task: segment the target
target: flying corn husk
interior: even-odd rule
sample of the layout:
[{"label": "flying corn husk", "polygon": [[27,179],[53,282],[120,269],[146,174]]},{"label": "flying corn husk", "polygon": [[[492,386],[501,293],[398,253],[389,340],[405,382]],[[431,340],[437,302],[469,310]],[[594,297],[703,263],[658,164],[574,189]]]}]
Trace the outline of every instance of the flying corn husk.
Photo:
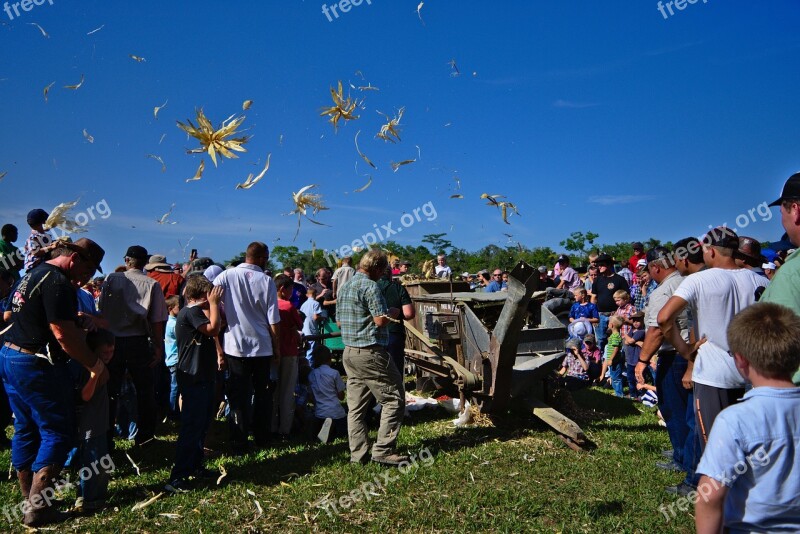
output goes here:
[{"label": "flying corn husk", "polygon": [[236,117],[233,115],[229,117],[215,130],[212,124],[206,117],[201,108],[196,111],[197,127],[188,119],[186,125],[178,121],[177,126],[200,142],[202,148],[190,150],[189,153],[208,153],[216,168],[217,164],[216,153],[230,159],[239,158],[232,152],[244,152],[248,151],[242,146],[250,140],[248,136],[236,138],[232,137],[245,119],[245,116]]},{"label": "flying corn husk", "polygon": [[242,109],[244,111],[245,111],[249,109],[253,104],[253,100],[246,100],[243,102]]},{"label": "flying corn husk", "polygon": [[367,86],[359,86],[358,89],[360,91],[379,91],[381,90],[377,87],[371,86],[371,82],[370,84],[369,82]]},{"label": "flying corn husk", "polygon": [[170,207],[168,212],[163,215],[160,219],[156,220],[157,224],[161,225],[166,224],[170,224],[172,225],[177,224],[176,222],[168,221],[168,219],[172,212],[175,206],[174,202]]},{"label": "flying corn husk", "polygon": [[162,173],[166,171],[166,166],[162,158],[159,156],[151,154],[147,154],[146,157],[152,159],[153,159],[161,163],[162,167],[161,171]]},{"label": "flying corn husk", "polygon": [[452,68],[451,77],[457,77],[461,74],[457,66],[456,61],[457,60],[453,59],[447,64]]},{"label": "flying corn husk", "polygon": [[83,85],[85,78],[83,74],[81,74],[80,82],[78,84],[74,85],[70,85],[64,86],[65,89],[76,90],[77,90]]},{"label": "flying corn husk", "polygon": [[360,130],[356,133],[355,140],[355,144],[357,152],[362,159],[368,164],[372,167],[377,170],[377,168],[373,162],[362,152],[361,152],[357,142],[359,134],[360,134]]},{"label": "flying corn husk", "polygon": [[70,212],[78,203],[79,199],[77,201],[62,203],[56,206],[51,212],[44,225],[45,230],[50,230],[54,228],[59,228],[68,233],[79,233],[86,232],[86,228],[76,223]]},{"label": "flying corn husk", "polygon": [[153,110],[154,118],[156,121],[158,118],[158,114],[161,110],[167,106],[168,100],[163,104],[164,105],[154,107],[154,112]]},{"label": "flying corn husk", "polygon": [[129,53],[129,57],[135,61],[140,63],[142,62],[146,62],[146,59],[143,57],[138,56],[130,54]]},{"label": "flying corn husk", "polygon": [[131,511],[139,510],[147,507],[151,505],[161,498],[165,494],[162,492],[149,499],[145,501],[137,503],[132,507]]},{"label": "flying corn husk", "polygon": [[364,191],[372,185],[372,177],[370,174],[368,181],[365,185],[358,189],[354,190],[354,192],[358,193]]},{"label": "flying corn husk", "polygon": [[48,93],[55,83],[54,81],[44,88],[43,93],[44,99],[47,104],[48,101]]},{"label": "flying corn husk", "polygon": [[464,197],[463,195],[459,194],[455,194],[450,196],[451,199],[463,199]]},{"label": "flying corn husk", "polygon": [[355,71],[354,75],[359,77],[363,80],[361,81],[365,80],[365,78],[362,71],[360,70],[356,70],[358,71]]},{"label": "flying corn husk", "polygon": [[329,120],[333,125],[337,132],[339,120],[343,119],[344,121],[355,120],[360,117],[352,113],[362,104],[349,96],[345,99],[343,92],[342,82],[338,81],[338,91],[331,87],[330,91],[334,106],[328,108],[324,108],[320,116],[330,116]]},{"label": "flying corn husk", "polygon": [[304,187],[296,193],[292,194],[295,205],[295,209],[290,214],[297,214],[298,218],[298,225],[294,240],[299,233],[302,215],[315,225],[329,226],[309,218],[308,210],[310,210],[312,215],[315,215],[321,211],[329,209],[322,204],[322,197],[318,194],[311,194],[307,192],[319,185],[313,184]]},{"label": "flying corn husk", "polygon": [[36,23],[26,23],[29,25],[35,26],[41,33],[45,38],[50,38],[49,34],[38,24]]},{"label": "flying corn husk", "polygon": [[166,136],[166,133],[163,133],[159,141],[159,145],[161,144]]},{"label": "flying corn husk", "polygon": [[197,171],[194,177],[186,180],[187,183],[193,181],[197,181],[201,179],[203,174],[205,165],[204,160],[203,160],[199,166]]},{"label": "flying corn husk", "polygon": [[94,143],[94,140],[93,136],[90,135],[86,129],[83,129],[83,135],[88,142],[90,143]]},{"label": "flying corn husk", "polygon": [[397,163],[393,162],[391,162],[391,166],[394,172],[397,172],[400,167],[403,166],[414,163],[417,160],[414,159],[410,160],[405,160]]},{"label": "flying corn husk", "polygon": [[379,112],[378,113],[384,116],[388,122],[382,126],[379,132],[376,136],[378,138],[395,143],[395,141],[392,137],[396,138],[398,142],[401,141],[399,136],[400,130],[399,125],[405,110],[402,106],[398,111],[396,118],[391,118],[386,114]]},{"label": "flying corn husk", "polygon": [[265,166],[261,173],[255,177],[252,173],[248,175],[247,179],[244,183],[236,185],[236,189],[249,189],[261,180],[265,175],[269,169],[270,163],[271,154],[268,154],[267,161]]},{"label": "flying corn husk", "polygon": [[517,215],[520,215],[515,204],[507,201],[499,201],[498,198],[507,198],[502,195],[490,195],[486,193],[482,193],[481,198],[487,200],[487,205],[494,206],[498,208],[501,212],[502,219],[506,224],[510,224],[508,217],[512,212]]},{"label": "flying corn husk", "polygon": [[425,25],[425,23],[421,15],[421,11],[424,5],[424,2],[420,2],[418,6],[417,7],[416,12],[418,15],[419,19],[421,22],[424,27]]},{"label": "flying corn husk", "polygon": [[104,28],[105,25],[101,25],[101,26],[91,31],[86,34],[87,36],[92,35],[100,31]]},{"label": "flying corn husk", "polygon": [[0,180],[2,180],[8,173],[8,171],[2,171],[4,172],[0,172]]}]

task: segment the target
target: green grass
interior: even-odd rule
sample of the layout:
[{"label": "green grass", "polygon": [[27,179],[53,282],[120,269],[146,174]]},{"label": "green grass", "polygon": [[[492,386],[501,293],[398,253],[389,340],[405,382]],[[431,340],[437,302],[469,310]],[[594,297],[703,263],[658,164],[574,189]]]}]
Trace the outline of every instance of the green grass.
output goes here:
[{"label": "green grass", "polygon": [[[612,396],[609,392],[595,389],[573,394],[579,410],[573,416],[597,447],[590,452],[575,452],[565,446],[550,430],[524,414],[514,414],[500,425],[457,429],[443,410],[415,413],[414,422],[402,428],[398,445],[412,454],[426,449],[434,455],[403,474],[373,465],[350,465],[346,441],[338,440],[332,444],[307,443],[281,445],[240,458],[221,456],[212,461],[213,466],[224,465],[228,475],[220,488],[212,484],[178,496],[166,495],[144,509],[132,511],[132,506],[161,492],[173,460],[172,443],[159,444],[144,451],[129,450],[127,443],[118,442],[108,508],[95,516],[74,519],[56,530],[88,532],[313,532],[460,532],[464,531],[543,532],[692,532],[694,521],[691,511],[666,522],[658,506],[675,502],[662,488],[679,483],[682,475],[658,470],[653,466],[669,443],[666,431],[657,425],[654,410]],[[312,505],[328,495],[331,501],[391,473],[393,480],[350,507],[327,511]],[[0,502],[6,506],[20,501],[15,480],[0,484]],[[225,436],[224,424],[215,422],[212,442]],[[25,531],[19,523],[10,528],[0,514],[0,531]],[[142,470],[139,477],[126,457],[126,448]],[[9,451],[0,454],[0,468],[8,470]],[[171,441],[177,437],[173,431],[159,435]],[[65,500],[74,500],[73,492]]]}]

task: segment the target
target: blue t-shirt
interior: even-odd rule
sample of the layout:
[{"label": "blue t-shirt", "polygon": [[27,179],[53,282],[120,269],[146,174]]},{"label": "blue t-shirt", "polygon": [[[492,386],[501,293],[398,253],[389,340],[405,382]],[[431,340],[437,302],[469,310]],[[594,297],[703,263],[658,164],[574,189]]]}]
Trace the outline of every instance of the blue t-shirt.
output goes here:
[{"label": "blue t-shirt", "polygon": [[800,411],[800,388],[782,388],[758,387],[747,392],[740,403],[726,408],[715,419],[705,450],[696,472],[711,478],[729,488],[724,507],[724,526],[732,532],[746,531],[771,532],[800,532],[800,420],[797,416]]},{"label": "blue t-shirt", "polygon": [[487,292],[497,292],[501,291],[501,285],[493,279],[486,287],[484,291]]},{"label": "blue t-shirt", "polygon": [[[635,344],[629,346],[626,342],[624,346],[624,351],[627,365],[635,366],[638,362],[642,347]],[[640,329],[638,330],[633,330],[629,336],[635,340],[633,341],[640,342],[644,341],[645,335],[645,329]]]},{"label": "blue t-shirt", "polygon": [[175,329],[177,318],[171,315],[168,318],[165,330],[165,365],[168,367],[176,366],[178,364],[179,354],[176,334]]},{"label": "blue t-shirt", "polygon": [[595,319],[599,319],[599,314],[596,305],[590,302],[582,304],[576,302],[572,306],[569,313],[569,318],[576,319],[584,318]]}]

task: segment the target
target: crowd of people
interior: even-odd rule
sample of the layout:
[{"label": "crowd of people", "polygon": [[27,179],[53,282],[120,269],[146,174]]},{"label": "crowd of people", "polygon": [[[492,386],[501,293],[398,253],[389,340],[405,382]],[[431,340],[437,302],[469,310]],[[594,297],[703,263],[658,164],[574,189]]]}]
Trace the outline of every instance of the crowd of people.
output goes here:
[{"label": "crowd of people", "polygon": [[[33,528],[66,519],[53,498],[53,485],[65,465],[79,470],[93,465],[96,475],[81,481],[74,510],[88,513],[104,507],[109,476],[95,466],[114,449],[114,436],[130,439],[140,448],[155,443],[159,424],[179,423],[174,464],[164,490],[185,493],[199,480],[218,475],[205,467],[204,443],[214,416],[228,419],[230,453],[240,454],[303,434],[327,441],[338,435],[348,439],[351,462],[401,466],[410,460],[396,448],[405,408],[403,321],[414,319],[414,305],[398,277],[409,272],[410,262],[391,262],[378,248],[366,252],[355,267],[347,257],[335,271],[321,267],[309,282],[301,269],[286,267],[282,273],[268,273],[269,250],[263,242],[250,243],[242,263],[224,266],[202,257],[178,266],[138,245],[130,246],[116,272],[94,279],[106,252],[91,239],[53,241],[43,227],[48,215],[41,209],[27,215],[31,233],[22,251],[13,246],[19,231],[5,224],[0,243],[0,297],[3,303],[0,424],[15,423],[10,453],[23,498],[22,521]],[[800,350],[800,263],[797,250],[766,258],[757,241],[719,226],[700,238],[687,237],[670,248],[633,245],[634,255],[620,263],[602,252],[590,254],[587,269],[573,269],[569,256],[560,256],[553,268],[539,267],[539,287],[549,300],[568,301],[566,355],[554,381],[571,390],[609,383],[616,396],[657,404],[672,446],[658,467],[686,473],[682,482],[666,491],[696,500],[697,530],[797,530],[800,483],[790,474],[797,459]],[[776,202],[790,241],[800,244],[800,175],[794,175]],[[331,364],[331,351],[322,340],[335,323],[340,330],[347,385]],[[508,272],[482,270],[474,280],[486,293],[508,290]],[[439,255],[434,275],[446,279],[454,275],[444,255]],[[370,444],[367,423],[380,405],[378,437]],[[740,472],[742,459],[767,459]]]}]

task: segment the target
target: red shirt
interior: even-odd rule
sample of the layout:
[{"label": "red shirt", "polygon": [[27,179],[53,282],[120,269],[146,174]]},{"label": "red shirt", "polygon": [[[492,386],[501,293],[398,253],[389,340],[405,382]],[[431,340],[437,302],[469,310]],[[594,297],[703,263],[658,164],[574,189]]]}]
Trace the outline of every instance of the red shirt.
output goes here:
[{"label": "red shirt", "polygon": [[165,298],[179,294],[180,289],[185,279],[180,275],[173,272],[166,272],[152,271],[147,274],[147,276],[157,281],[161,287]]},{"label": "red shirt", "polygon": [[637,273],[638,269],[637,264],[640,259],[646,259],[646,253],[642,252],[641,254],[635,254],[630,257],[628,266],[632,273]]},{"label": "red shirt", "polygon": [[280,318],[280,335],[279,344],[281,356],[298,356],[299,335],[298,331],[302,329],[303,323],[297,309],[292,305],[291,301],[278,299],[278,303]]}]

